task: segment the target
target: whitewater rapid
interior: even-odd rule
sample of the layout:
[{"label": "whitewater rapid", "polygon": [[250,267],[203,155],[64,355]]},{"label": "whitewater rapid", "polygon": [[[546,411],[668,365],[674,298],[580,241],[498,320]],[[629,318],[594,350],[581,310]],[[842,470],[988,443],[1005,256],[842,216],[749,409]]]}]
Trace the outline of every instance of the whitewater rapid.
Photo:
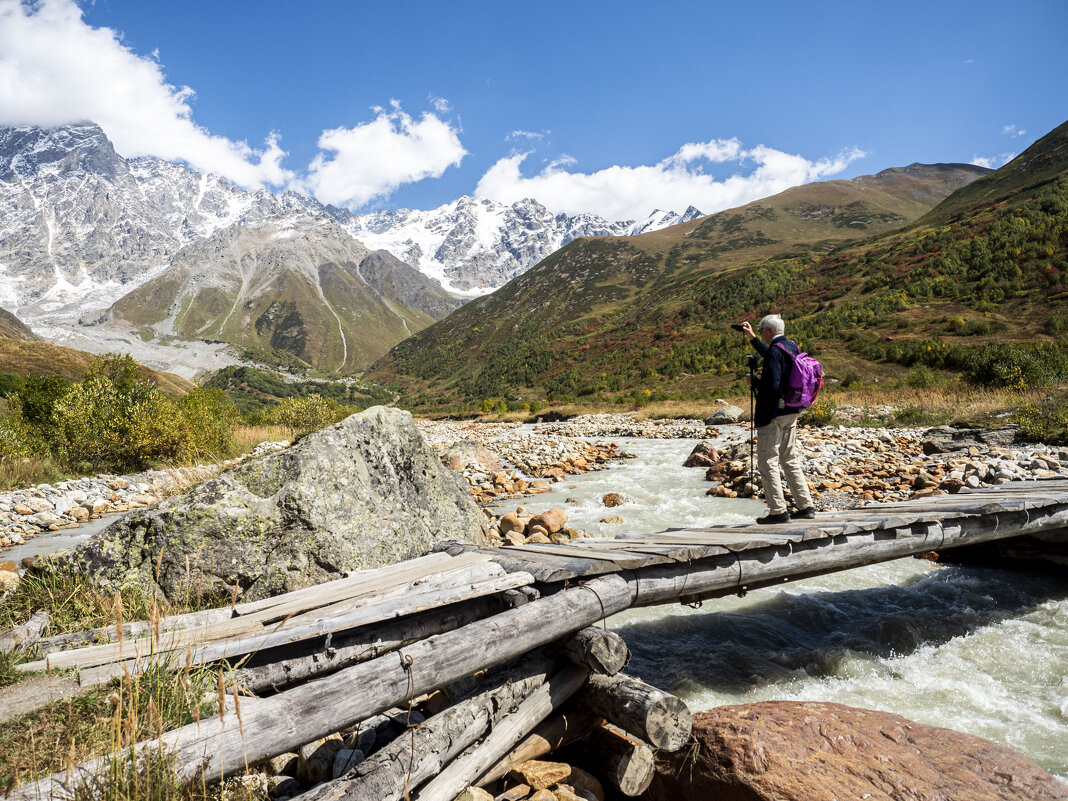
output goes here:
[{"label": "whitewater rapid", "polygon": [[[1068,782],[1068,577],[991,568],[942,567],[911,557],[708,602],[697,608],[675,605],[627,611],[610,619],[607,625],[625,638],[634,656],[628,671],[683,698],[692,710],[772,699],[827,701],[890,712],[921,722],[985,737],[1020,751],[1063,781]],[[638,457],[607,470],[570,477],[549,494],[527,499],[521,504],[536,513],[555,506],[567,510],[570,525],[598,535],[750,521],[765,509],[760,501],[707,498],[703,470],[680,467],[695,440],[622,440],[618,445]],[[608,492],[618,492],[630,499],[621,507],[605,508],[600,499]],[[497,506],[498,510],[515,509],[514,501]],[[598,522],[618,515],[624,523]]]}]

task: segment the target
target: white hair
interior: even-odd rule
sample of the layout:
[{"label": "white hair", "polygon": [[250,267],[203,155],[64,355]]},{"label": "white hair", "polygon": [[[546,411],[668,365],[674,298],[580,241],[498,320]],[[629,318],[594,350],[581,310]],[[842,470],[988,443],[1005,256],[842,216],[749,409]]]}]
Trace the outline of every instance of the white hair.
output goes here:
[{"label": "white hair", "polygon": [[774,336],[784,335],[785,326],[781,316],[777,314],[770,314],[761,319],[758,325],[758,330],[768,329],[771,330]]}]

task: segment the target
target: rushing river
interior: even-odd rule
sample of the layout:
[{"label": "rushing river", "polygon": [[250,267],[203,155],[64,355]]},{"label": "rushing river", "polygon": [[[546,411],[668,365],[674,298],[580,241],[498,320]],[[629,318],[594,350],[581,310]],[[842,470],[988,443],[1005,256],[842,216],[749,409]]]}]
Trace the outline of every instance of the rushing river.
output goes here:
[{"label": "rushing river", "polygon": [[[1068,577],[986,568],[938,567],[926,561],[908,558],[707,602],[698,609],[677,605],[627,611],[610,619],[608,625],[624,637],[634,656],[628,671],[682,697],[693,710],[772,699],[829,701],[895,713],[916,721],[978,735],[1013,747],[1068,784]],[[652,532],[667,528],[747,522],[765,510],[761,502],[705,497],[704,470],[681,468],[694,440],[618,440],[623,449],[638,456],[611,469],[569,478],[553,493],[527,499],[525,506],[536,513],[555,506],[568,511],[569,525],[607,536],[626,530]],[[631,502],[608,510],[600,501],[607,492],[622,492]],[[619,515],[625,523],[599,523],[602,518]]]}]

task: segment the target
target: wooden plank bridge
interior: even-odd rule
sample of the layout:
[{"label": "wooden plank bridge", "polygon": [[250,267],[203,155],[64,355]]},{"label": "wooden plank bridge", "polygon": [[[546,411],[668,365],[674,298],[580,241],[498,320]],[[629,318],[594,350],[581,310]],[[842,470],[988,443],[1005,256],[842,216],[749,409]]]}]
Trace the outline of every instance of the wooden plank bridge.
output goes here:
[{"label": "wooden plank bridge", "polygon": [[[1068,542],[1068,479],[1003,484],[993,488],[818,514],[815,519],[774,526],[736,525],[544,544],[491,548],[455,541],[442,542],[437,553],[278,597],[159,621],[40,641],[42,658],[24,668],[78,668],[82,684],[99,684],[167,653],[181,666],[245,659],[234,680],[243,690],[268,697],[242,698],[242,714],[216,716],[168,733],[142,746],[167,749],[182,780],[233,775],[251,764],[349,727],[387,710],[563,640],[630,607],[703,600],[922,553],[1024,536],[1059,543]],[[490,769],[518,740],[514,737],[505,744],[484,745],[480,765],[451,766],[415,796],[419,799],[447,799]],[[544,674],[545,698],[519,737],[577,690],[592,667],[581,674]],[[11,798],[66,797],[72,780],[68,773],[14,791]]]}]

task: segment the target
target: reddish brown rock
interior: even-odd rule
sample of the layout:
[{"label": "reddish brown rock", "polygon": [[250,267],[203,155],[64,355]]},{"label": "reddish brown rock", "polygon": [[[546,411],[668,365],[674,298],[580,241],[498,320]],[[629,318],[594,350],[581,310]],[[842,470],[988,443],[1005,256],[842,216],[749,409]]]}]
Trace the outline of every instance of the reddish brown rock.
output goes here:
[{"label": "reddish brown rock", "polygon": [[693,449],[683,464],[684,467],[710,467],[720,461],[721,457],[720,453],[713,447],[709,441],[702,441]]},{"label": "reddish brown rock", "polygon": [[859,709],[831,703],[772,701],[754,704],[720,707],[693,715],[694,747],[657,757],[657,775],[642,801],[779,801],[825,801],[829,799],[866,799],[870,801],[1068,801],[1068,789],[1029,759],[1006,747],[972,735],[916,723],[889,713]]},{"label": "reddish brown rock", "polygon": [[454,444],[446,451],[442,458],[445,464],[452,470],[461,471],[469,467],[493,474],[501,472],[502,468],[499,458],[475,440],[465,439]]},{"label": "reddish brown rock", "polygon": [[604,506],[609,508],[613,507],[620,506],[626,503],[628,499],[624,496],[618,493],[609,493],[603,496],[602,501]]},{"label": "reddish brown rock", "polygon": [[530,760],[512,768],[510,777],[525,784],[536,790],[544,790],[559,782],[566,780],[571,775],[571,767],[565,763],[543,761],[539,760]]},{"label": "reddish brown rock", "polygon": [[553,508],[531,518],[525,529],[529,535],[535,527],[539,527],[543,528],[545,534],[555,533],[563,529],[567,522],[568,518],[566,512],[560,509]]}]

